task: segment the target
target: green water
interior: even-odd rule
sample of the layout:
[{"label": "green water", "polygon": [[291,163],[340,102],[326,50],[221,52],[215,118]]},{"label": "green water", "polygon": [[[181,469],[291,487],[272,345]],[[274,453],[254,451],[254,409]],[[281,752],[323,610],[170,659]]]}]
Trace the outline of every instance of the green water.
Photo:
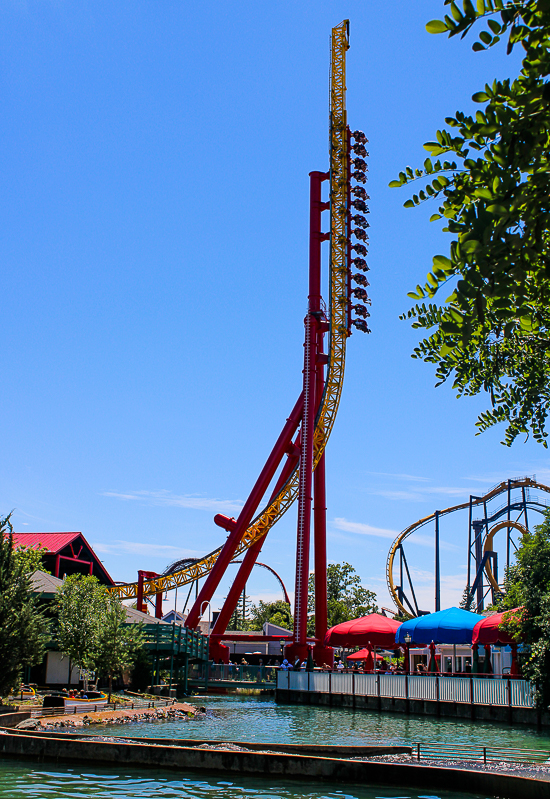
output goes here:
[{"label": "green water", "polygon": [[437,797],[427,792],[372,786],[337,785],[326,783],[294,782],[279,780],[274,784],[272,779],[259,780],[240,777],[225,779],[187,772],[180,774],[158,770],[135,770],[94,767],[78,768],[21,761],[0,759],[0,799],[153,799],[254,799],[398,799],[486,799],[470,794],[439,791]]},{"label": "green water", "polygon": [[[431,742],[435,741],[503,747],[507,746],[550,750],[550,734],[528,728],[511,728],[504,725],[460,722],[419,717],[359,712],[338,708],[310,707],[295,705],[278,705],[271,699],[247,696],[196,697],[191,701],[208,709],[205,717],[174,721],[86,727],[85,734],[145,737],[175,737],[218,740],[303,743],[309,742],[343,744]],[[440,792],[434,797],[431,792],[366,785],[351,785],[286,781],[271,777],[255,779],[238,776],[224,779],[199,773],[152,770],[131,770],[127,768],[61,766],[35,762],[0,759],[0,799],[184,799],[366,799],[488,799],[463,793]]]},{"label": "green water", "polygon": [[207,707],[207,717],[164,722],[86,727],[86,733],[92,734],[111,735],[150,737],[175,737],[233,741],[344,744],[439,742],[485,746],[550,750],[550,730],[542,732],[530,727],[512,727],[502,724],[446,720],[429,717],[409,716],[389,713],[385,714],[327,707],[277,704],[270,698],[234,695],[221,697],[193,697],[190,702]]}]

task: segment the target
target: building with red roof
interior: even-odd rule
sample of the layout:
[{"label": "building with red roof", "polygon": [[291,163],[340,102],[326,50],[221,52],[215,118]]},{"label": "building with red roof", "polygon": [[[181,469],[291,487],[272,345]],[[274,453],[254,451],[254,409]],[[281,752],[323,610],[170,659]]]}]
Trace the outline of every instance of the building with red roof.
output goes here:
[{"label": "building with red roof", "polygon": [[113,585],[114,582],[97,556],[81,532],[72,532],[60,533],[53,532],[49,533],[13,533],[14,546],[30,547],[42,550],[42,555],[44,568],[58,578],[77,573],[93,575],[104,585]]}]

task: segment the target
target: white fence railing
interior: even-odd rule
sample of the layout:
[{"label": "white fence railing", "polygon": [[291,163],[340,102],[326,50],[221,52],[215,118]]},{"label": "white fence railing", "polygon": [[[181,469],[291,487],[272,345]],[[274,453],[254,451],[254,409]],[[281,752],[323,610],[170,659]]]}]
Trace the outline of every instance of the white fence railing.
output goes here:
[{"label": "white fence railing", "polygon": [[365,696],[388,697],[415,700],[421,700],[516,707],[534,707],[532,688],[528,682],[520,679],[497,678],[460,677],[440,675],[393,675],[327,672],[284,671],[280,670],[277,675],[277,688],[285,690]]}]

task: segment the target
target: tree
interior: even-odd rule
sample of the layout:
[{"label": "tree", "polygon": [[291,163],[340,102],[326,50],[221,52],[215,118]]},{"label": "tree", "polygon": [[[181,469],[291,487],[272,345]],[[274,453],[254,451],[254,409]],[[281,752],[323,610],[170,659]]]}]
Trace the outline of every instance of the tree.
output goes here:
[{"label": "tree", "polygon": [[[430,220],[446,219],[443,230],[453,235],[448,256],[436,254],[425,284],[407,295],[418,301],[402,318],[412,319],[413,327],[431,332],[414,350],[414,357],[436,365],[437,386],[451,379],[458,396],[475,395],[485,390],[490,396],[490,408],[478,416],[478,434],[501,422],[506,424],[503,443],[510,446],[519,434],[532,432],[533,438],[547,447],[545,426],[550,404],[550,86],[550,5],[547,0],[476,0],[463,0],[463,11],[454,0],[444,0],[452,15],[427,23],[428,32],[465,36],[479,19],[487,19],[487,29],[482,30],[472,49],[486,50],[508,35],[508,54],[517,43],[523,48],[522,69],[515,80],[495,81],[474,94],[472,99],[484,107],[473,116],[460,112],[444,120],[451,130],[437,130],[436,139],[423,145],[430,155],[421,169],[406,168],[389,186],[401,186],[420,179],[424,187],[404,204],[412,208],[431,198],[439,198],[442,204]],[[450,295],[441,305],[430,302],[440,289],[450,283]],[[458,160],[440,160],[449,154]]]},{"label": "tree", "polygon": [[0,520],[0,661],[2,665],[0,672],[0,697],[5,695],[16,686],[21,677],[22,668],[41,662],[44,656],[45,646],[49,638],[49,623],[37,604],[37,599],[33,594],[29,575],[23,558],[18,557],[13,545],[13,530],[10,520],[11,514]]},{"label": "tree", "polygon": [[228,623],[227,629],[233,631],[244,631],[252,629],[257,629],[250,626],[250,617],[254,607],[250,599],[246,594],[246,585],[233,612]]},{"label": "tree", "polygon": [[98,643],[94,656],[94,663],[96,668],[108,677],[109,689],[108,702],[111,698],[113,677],[119,674],[125,669],[133,665],[144,640],[142,624],[126,624],[126,610],[119,600],[115,597],[107,595],[104,610],[104,614],[101,620]]},{"label": "tree", "polygon": [[459,607],[467,611],[476,612],[476,609],[474,599],[474,595],[469,585],[466,585],[460,602]]},{"label": "tree", "polygon": [[40,544],[37,548],[33,547],[29,547],[19,546],[14,549],[14,554],[17,561],[20,562],[22,570],[27,574],[30,575],[39,570],[49,573],[44,567],[42,561],[43,553],[48,550]]},{"label": "tree", "polygon": [[262,630],[265,623],[270,623],[286,629],[293,629],[293,618],[290,606],[289,604],[281,600],[269,603],[264,602],[260,600],[258,605],[252,605],[250,609],[250,619],[248,629],[253,630]]},{"label": "tree", "polygon": [[69,657],[69,682],[72,663],[82,670],[94,669],[108,599],[106,590],[95,577],[81,574],[67,576],[56,598],[57,608],[57,639],[61,652]]},{"label": "tree", "polygon": [[509,611],[515,608],[522,608],[519,612],[506,614],[503,626],[517,641],[529,645],[530,653],[524,657],[522,668],[523,672],[532,682],[535,688],[535,698],[538,707],[547,708],[550,702],[550,514],[546,515],[544,522],[533,530],[522,534],[516,556],[515,563],[506,570],[504,585],[505,594],[500,603],[500,609]]},{"label": "tree", "polygon": [[[342,622],[377,612],[376,594],[362,586],[360,577],[349,563],[344,562],[340,564],[328,564],[327,569],[327,616],[329,628]],[[313,634],[315,627],[315,575],[310,573],[308,591],[308,634]]]}]

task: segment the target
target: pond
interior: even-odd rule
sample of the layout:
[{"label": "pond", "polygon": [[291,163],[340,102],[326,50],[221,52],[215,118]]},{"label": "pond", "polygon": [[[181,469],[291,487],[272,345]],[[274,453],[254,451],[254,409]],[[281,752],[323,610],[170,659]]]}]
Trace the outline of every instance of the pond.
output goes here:
[{"label": "pond", "polygon": [[213,740],[283,743],[312,743],[357,745],[373,743],[421,743],[435,742],[494,747],[508,747],[550,750],[550,730],[540,731],[533,727],[509,726],[504,724],[462,721],[357,710],[314,706],[276,704],[273,698],[241,695],[194,697],[189,700],[194,704],[207,707],[206,717],[162,722],[87,727],[87,733],[104,735],[107,728],[110,735],[150,737],[177,737]]},{"label": "pond", "polygon": [[210,777],[189,772],[177,774],[159,770],[136,770],[95,767],[76,768],[40,763],[1,759],[0,764],[0,799],[153,799],[252,799],[397,799],[486,799],[470,794],[439,791],[435,797],[431,792],[397,790],[385,787],[287,781],[270,779]]}]

